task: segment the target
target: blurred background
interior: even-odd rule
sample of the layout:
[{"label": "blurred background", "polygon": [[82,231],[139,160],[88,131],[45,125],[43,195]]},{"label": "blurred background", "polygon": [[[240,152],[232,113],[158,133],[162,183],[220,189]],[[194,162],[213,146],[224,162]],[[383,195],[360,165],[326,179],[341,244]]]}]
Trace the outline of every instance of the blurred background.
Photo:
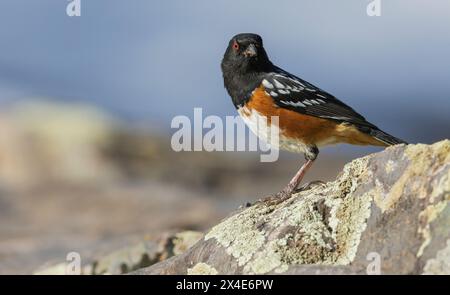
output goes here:
[{"label": "blurred background", "polygon": [[[1,0],[0,5],[0,273],[28,273],[51,259],[65,259],[66,252],[77,251],[85,255],[126,245],[144,235],[182,229],[204,230],[247,201],[252,201],[279,190],[303,163],[303,156],[283,152],[278,162],[260,164],[258,152],[173,152],[170,146],[171,120],[176,114],[192,117],[194,107],[202,107],[204,115],[233,116],[237,114],[224,88],[220,70],[220,62],[228,40],[238,32],[254,32],[263,36],[266,49],[273,62],[342,99],[384,130],[410,142],[430,143],[450,136],[450,2],[445,0],[381,0],[381,16],[369,17],[365,11],[370,0],[210,1],[81,0],[81,17],[67,17],[65,0]],[[307,179],[332,180],[347,161],[380,149],[340,145],[324,149]]]}]

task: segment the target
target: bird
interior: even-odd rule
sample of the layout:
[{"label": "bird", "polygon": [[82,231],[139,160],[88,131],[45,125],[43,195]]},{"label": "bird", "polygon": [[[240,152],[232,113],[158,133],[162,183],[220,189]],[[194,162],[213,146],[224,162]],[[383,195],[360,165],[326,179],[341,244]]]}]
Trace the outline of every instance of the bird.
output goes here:
[{"label": "bird", "polygon": [[[320,147],[333,144],[344,143],[355,145],[371,145],[384,147],[399,144],[406,144],[406,142],[383,131],[368,121],[351,107],[327,92],[273,64],[263,46],[263,40],[258,34],[250,33],[241,33],[232,37],[228,44],[221,63],[222,74],[225,88],[239,114],[248,127],[260,138],[267,141],[267,130],[256,122],[266,122],[265,128],[278,128],[278,148],[296,153],[303,153],[305,157],[305,162],[283,190],[263,200],[272,204],[282,202],[291,197],[292,193],[296,192],[303,178],[318,156]],[[272,118],[278,118],[277,125]]]}]

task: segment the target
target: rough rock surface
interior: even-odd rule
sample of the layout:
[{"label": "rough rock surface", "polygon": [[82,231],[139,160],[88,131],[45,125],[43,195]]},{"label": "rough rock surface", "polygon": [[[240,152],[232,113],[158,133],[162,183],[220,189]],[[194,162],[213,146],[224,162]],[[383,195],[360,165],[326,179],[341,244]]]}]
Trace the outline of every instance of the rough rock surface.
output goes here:
[{"label": "rough rock surface", "polygon": [[296,274],[450,274],[450,208],[448,204],[450,197],[450,140],[445,140],[431,145],[400,145],[388,148],[384,151],[355,160],[346,165],[336,180],[296,194],[290,199],[278,205],[268,206],[258,203],[248,208],[240,209],[209,230],[202,239],[184,253],[135,272],[133,274],[265,274],[269,273]]},{"label": "rough rock surface", "polygon": [[[179,255],[185,251],[199,240],[202,236],[201,232],[189,231],[186,231],[178,233],[172,234],[167,234],[155,239],[148,238],[135,245],[118,250],[93,260],[86,264],[81,266],[81,274],[88,275],[111,274],[124,274],[159,262],[175,255]],[[47,267],[43,267],[33,273],[37,275],[62,275],[67,274],[66,269],[69,267],[67,262],[63,262]]]}]

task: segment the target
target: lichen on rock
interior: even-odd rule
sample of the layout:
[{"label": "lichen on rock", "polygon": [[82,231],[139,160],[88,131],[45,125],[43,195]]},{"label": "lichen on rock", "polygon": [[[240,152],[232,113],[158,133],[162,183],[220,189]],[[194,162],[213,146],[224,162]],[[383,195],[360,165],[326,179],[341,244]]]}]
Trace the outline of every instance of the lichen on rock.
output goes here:
[{"label": "lichen on rock", "polygon": [[364,221],[369,217],[372,196],[367,194],[356,198],[353,194],[361,181],[365,181],[368,177],[365,169],[368,159],[364,158],[353,161],[345,167],[342,174],[336,181],[329,183],[324,187],[316,186],[310,190],[298,193],[291,198],[286,204],[268,206],[261,203],[255,205],[235,215],[214,227],[205,235],[205,240],[214,239],[225,248],[227,253],[236,258],[240,266],[244,266],[243,273],[258,274],[265,273],[275,270],[280,273],[291,265],[302,264],[349,264],[355,255],[361,232],[365,229]]},{"label": "lichen on rock", "polygon": [[218,274],[217,270],[213,267],[212,267],[205,263],[197,263],[194,267],[190,268],[188,268],[187,273],[189,275],[214,275]]},{"label": "lichen on rock", "polygon": [[450,275],[450,238],[448,241],[447,239],[446,247],[443,249],[438,251],[436,257],[427,261],[425,266],[424,268],[424,272],[423,274],[431,275],[435,275],[440,274]]}]

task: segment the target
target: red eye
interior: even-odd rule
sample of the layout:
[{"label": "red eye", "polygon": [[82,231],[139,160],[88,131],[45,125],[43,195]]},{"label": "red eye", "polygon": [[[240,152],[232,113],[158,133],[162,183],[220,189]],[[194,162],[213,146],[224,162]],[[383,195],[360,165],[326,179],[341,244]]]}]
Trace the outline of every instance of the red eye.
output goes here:
[{"label": "red eye", "polygon": [[235,51],[236,49],[236,52],[239,48],[239,43],[238,45],[237,41],[234,41],[232,46]]}]

